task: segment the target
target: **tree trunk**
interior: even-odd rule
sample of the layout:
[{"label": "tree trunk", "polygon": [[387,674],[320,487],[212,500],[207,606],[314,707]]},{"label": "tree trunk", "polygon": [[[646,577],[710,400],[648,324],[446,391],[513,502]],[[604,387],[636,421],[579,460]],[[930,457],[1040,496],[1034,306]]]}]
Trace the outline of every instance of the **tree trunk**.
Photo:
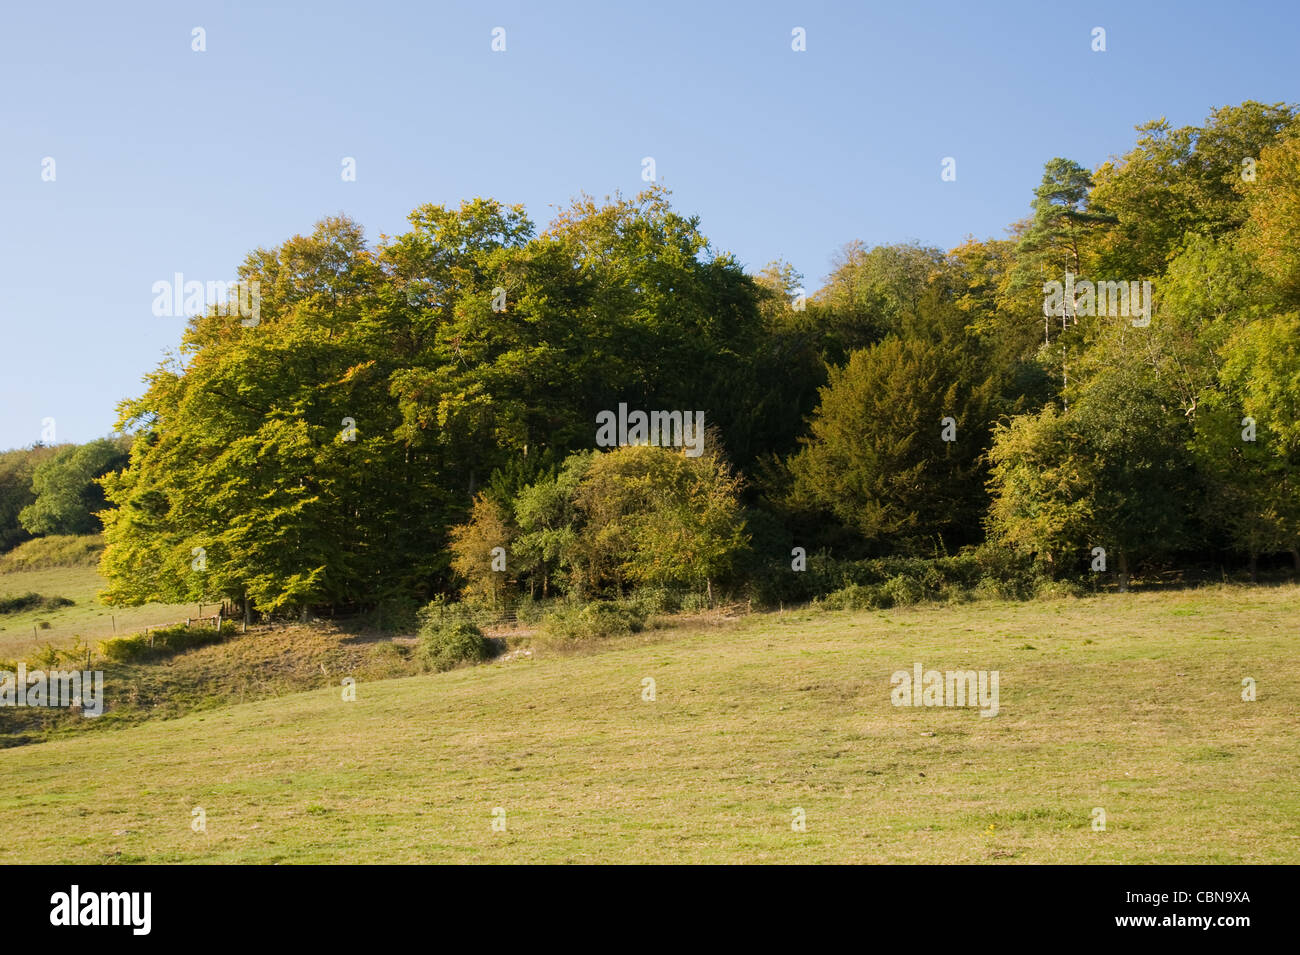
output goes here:
[{"label": "tree trunk", "polygon": [[1251,584],[1257,584],[1257,574],[1258,554],[1252,551],[1249,558],[1249,579]]},{"label": "tree trunk", "polygon": [[1122,594],[1128,592],[1129,576],[1127,558],[1125,551],[1121,550],[1118,555],[1118,560],[1119,568],[1118,572],[1119,590]]},{"label": "tree trunk", "polygon": [[1300,575],[1300,548],[1291,548],[1290,552],[1293,558],[1293,568],[1297,575]]}]

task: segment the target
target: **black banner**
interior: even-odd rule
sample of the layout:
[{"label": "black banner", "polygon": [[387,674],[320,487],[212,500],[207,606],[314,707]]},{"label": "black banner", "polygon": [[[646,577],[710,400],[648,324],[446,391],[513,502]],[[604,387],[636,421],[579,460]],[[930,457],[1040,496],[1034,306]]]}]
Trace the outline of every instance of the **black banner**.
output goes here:
[{"label": "black banner", "polygon": [[448,928],[460,919],[487,920],[495,934],[504,925],[558,924],[558,912],[569,927],[602,925],[658,932],[685,919],[733,936],[775,930],[806,931],[810,919],[870,937],[919,932],[918,940],[937,931],[945,944],[1041,929],[1056,939],[1097,938],[1167,939],[1182,944],[1195,937],[1230,946],[1261,929],[1285,930],[1286,872],[1278,868],[1229,869],[1218,867],[1001,868],[929,867],[758,871],[736,867],[726,874],[727,888],[719,894],[715,875],[677,871],[668,891],[660,873],[600,872],[600,892],[591,891],[592,872],[571,870],[539,879],[534,872],[430,872],[408,867],[144,867],[127,870],[85,867],[11,867],[5,870],[8,927],[20,937],[40,935],[112,938],[128,944],[192,940],[204,931],[256,930],[259,941],[326,942],[362,932],[368,942],[408,936],[412,918],[427,912]]}]

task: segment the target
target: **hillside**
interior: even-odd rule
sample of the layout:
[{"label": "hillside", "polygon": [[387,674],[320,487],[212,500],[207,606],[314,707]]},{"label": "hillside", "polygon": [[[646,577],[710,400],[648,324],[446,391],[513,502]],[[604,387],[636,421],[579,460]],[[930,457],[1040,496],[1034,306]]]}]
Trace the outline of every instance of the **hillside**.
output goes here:
[{"label": "hillside", "polygon": [[[0,862],[981,862],[1300,862],[1300,750],[1297,746],[1300,587],[1227,587],[1018,603],[988,602],[856,613],[806,611],[757,615],[721,626],[659,630],[576,653],[536,655],[434,675],[359,683],[356,702],[344,702],[335,687],[0,751]],[[926,668],[999,670],[1000,713],[987,720],[971,709],[897,708],[890,703],[890,674],[920,661]],[[1242,678],[1258,680],[1258,700],[1241,701]],[[1107,812],[1106,832],[1091,829],[1094,806]],[[206,833],[190,829],[194,807],[204,808]],[[796,807],[806,813],[806,832],[790,829]],[[644,678],[657,682],[654,702],[641,699]],[[506,832],[491,828],[497,807],[505,810]]]}]

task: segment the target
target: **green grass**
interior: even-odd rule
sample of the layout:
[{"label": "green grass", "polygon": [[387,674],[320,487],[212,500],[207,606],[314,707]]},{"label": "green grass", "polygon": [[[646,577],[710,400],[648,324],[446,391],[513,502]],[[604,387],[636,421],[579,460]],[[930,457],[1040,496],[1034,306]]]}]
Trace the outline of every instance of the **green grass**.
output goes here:
[{"label": "green grass", "polygon": [[[20,659],[48,643],[60,648],[73,644],[78,636],[92,645],[98,640],[113,636],[115,618],[117,635],[128,634],[152,625],[175,622],[199,614],[197,604],[151,604],[128,608],[107,607],[95,595],[106,585],[95,566],[70,566],[0,572],[0,598],[36,593],[48,598],[61,597],[74,601],[72,605],[59,608],[42,608],[0,615],[0,659]],[[206,614],[215,612],[216,604],[203,607]]]},{"label": "green grass", "polygon": [[[335,671],[327,688],[0,751],[0,862],[739,862],[1294,863],[1300,861],[1300,752],[1295,732],[1300,702],[1300,587],[1261,588],[1225,587],[1014,604],[989,602],[858,613],[804,611],[756,616],[725,624],[653,630],[573,653],[546,653],[426,676],[358,682],[356,703],[342,701]],[[973,710],[892,707],[889,675],[918,661],[928,668],[999,669],[1001,713],[985,720]],[[1240,700],[1242,677],[1258,680],[1258,701]],[[1107,832],[1091,831],[1092,807],[1106,809]],[[807,832],[790,831],[793,808],[806,811]],[[206,812],[206,833],[190,830],[193,808]],[[640,698],[645,677],[657,681],[655,702]],[[506,810],[507,831],[491,829],[496,806]]]}]

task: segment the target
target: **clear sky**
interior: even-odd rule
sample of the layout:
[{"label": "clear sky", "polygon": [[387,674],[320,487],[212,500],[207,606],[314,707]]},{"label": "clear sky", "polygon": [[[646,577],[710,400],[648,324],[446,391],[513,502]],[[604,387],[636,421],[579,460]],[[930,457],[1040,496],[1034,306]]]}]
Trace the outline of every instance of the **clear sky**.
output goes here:
[{"label": "clear sky", "polygon": [[[53,417],[58,441],[85,441],[110,432],[118,400],[142,392],[141,378],[179,341],[184,319],[154,317],[152,284],[178,273],[202,281],[231,279],[247,251],[308,231],[320,217],[344,211],[362,223],[371,239],[405,230],[407,212],[425,202],[453,204],[477,194],[525,204],[540,227],[576,193],[638,192],[647,155],[681,211],[697,214],[716,248],[734,253],[751,270],[785,257],[817,288],[835,251],[853,238],[872,244],[914,239],[948,249],[968,235],[996,236],[1025,213],[1046,159],[1062,154],[1091,167],[1131,146],[1134,125],[1163,115],[1176,125],[1199,123],[1215,105],[1297,100],[1300,4],[1294,2],[1042,3],[952,2],[533,2],[6,3],[0,17],[0,448],[30,445]],[[942,158],[956,158],[956,182],[940,180]],[[1106,52],[1092,52],[1092,29],[1106,29]],[[791,50],[794,27],[806,30],[806,52]],[[341,178],[343,157],[356,159],[356,181]],[[494,27],[505,28],[506,51],[491,50]],[[206,52],[192,51],[194,27],[205,30]],[[53,157],[55,180],[42,181],[44,158]]]}]

